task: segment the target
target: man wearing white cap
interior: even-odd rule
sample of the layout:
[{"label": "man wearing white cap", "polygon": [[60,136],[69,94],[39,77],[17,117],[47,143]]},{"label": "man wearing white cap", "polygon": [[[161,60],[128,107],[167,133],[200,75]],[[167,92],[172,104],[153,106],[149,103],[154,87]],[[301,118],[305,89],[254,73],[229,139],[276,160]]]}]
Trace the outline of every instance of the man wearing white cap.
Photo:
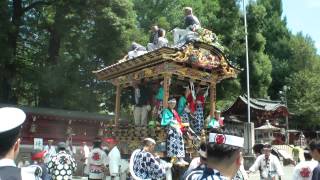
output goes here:
[{"label": "man wearing white cap", "polygon": [[235,136],[217,132],[218,133],[209,133],[209,141],[207,145],[207,166],[204,170],[200,170],[194,171],[186,177],[186,180],[225,180],[233,178],[236,174],[238,170],[241,165],[241,151],[243,147],[244,141],[242,137]]},{"label": "man wearing white cap", "polygon": [[21,126],[24,122],[26,118],[26,114],[21,110],[17,108],[9,107],[0,108],[0,120],[1,124],[0,129],[0,179],[3,180],[25,180],[23,179],[31,180],[41,177],[41,168],[37,168],[33,169],[27,168],[21,169],[17,167],[14,161],[17,156],[19,152],[20,145],[20,141],[21,141],[19,137],[21,129]]},{"label": "man wearing white cap", "polygon": [[144,148],[135,150],[131,156],[130,161],[130,172],[134,179],[161,179],[165,177],[165,168],[167,167],[171,167],[168,165],[164,165],[160,163],[160,159],[157,158],[153,155],[155,146],[156,144],[155,140],[154,140],[150,138],[146,138],[143,142],[143,147]]}]

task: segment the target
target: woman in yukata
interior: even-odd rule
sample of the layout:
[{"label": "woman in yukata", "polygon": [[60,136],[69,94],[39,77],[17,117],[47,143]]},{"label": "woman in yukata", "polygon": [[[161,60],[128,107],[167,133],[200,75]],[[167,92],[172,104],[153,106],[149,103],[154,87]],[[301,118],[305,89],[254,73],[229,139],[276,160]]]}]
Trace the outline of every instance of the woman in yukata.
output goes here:
[{"label": "woman in yukata", "polygon": [[182,123],[189,123],[189,116],[190,110],[188,106],[187,98],[191,92],[189,88],[190,87],[185,87],[185,94],[181,96],[180,97],[178,103],[177,111],[179,115],[182,119]]},{"label": "woman in yukata", "polygon": [[175,108],[176,104],[176,100],[173,98],[168,101],[168,108],[165,108],[163,111],[161,123],[162,126],[167,126],[167,138],[166,142],[167,146],[167,156],[172,158],[171,159],[172,163],[176,157],[178,160],[176,164],[183,165],[188,165],[188,164],[185,160],[184,162],[185,152],[184,143],[182,131],[181,130],[182,126],[180,117],[174,108]]}]

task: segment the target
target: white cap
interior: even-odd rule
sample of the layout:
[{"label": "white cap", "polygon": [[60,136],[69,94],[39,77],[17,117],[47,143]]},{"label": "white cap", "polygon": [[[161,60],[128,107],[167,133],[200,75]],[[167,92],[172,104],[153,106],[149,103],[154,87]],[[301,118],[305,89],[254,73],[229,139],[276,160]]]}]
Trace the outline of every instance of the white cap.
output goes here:
[{"label": "white cap", "polygon": [[214,133],[210,133],[209,136],[209,142],[210,142],[218,144],[224,144],[233,146],[240,147],[242,148],[244,145],[244,138],[236,136],[230,135],[220,134]]},{"label": "white cap", "polygon": [[154,144],[156,144],[156,141],[154,139],[150,138],[145,138],[144,141],[148,141]]},{"label": "white cap", "polygon": [[3,107],[5,108],[0,108],[0,122],[2,123],[0,127],[0,133],[2,133],[13,129],[23,124],[26,118],[26,114],[20,109],[12,107]]}]

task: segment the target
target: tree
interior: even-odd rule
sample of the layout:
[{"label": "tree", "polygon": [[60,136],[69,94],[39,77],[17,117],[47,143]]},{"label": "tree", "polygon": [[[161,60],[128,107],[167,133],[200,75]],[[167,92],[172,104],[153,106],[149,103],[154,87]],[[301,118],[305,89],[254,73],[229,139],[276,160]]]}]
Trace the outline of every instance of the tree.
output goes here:
[{"label": "tree", "polygon": [[[51,2],[47,1],[30,1],[26,1],[7,1],[1,2],[4,8],[1,25],[8,28],[1,29],[1,34],[0,38],[9,42],[9,36],[6,36],[11,29],[10,14],[14,14],[14,7],[11,3],[20,3],[24,13],[20,16],[19,33],[19,38],[16,39],[16,48],[14,48],[8,43],[1,43],[0,46],[4,46],[7,50],[9,58],[5,59],[9,62],[14,62],[12,68],[5,64],[1,63],[0,68],[9,74],[14,74],[14,77],[9,77],[4,80],[0,79],[5,88],[6,92],[1,91],[0,101],[7,102],[3,96],[7,97],[14,93],[16,103],[37,106],[70,109],[74,109],[88,111],[96,111],[100,102],[102,101],[101,97],[106,97],[108,93],[113,94],[108,89],[112,90],[110,85],[96,81],[92,71],[98,69],[111,63],[118,58],[124,55],[129,44],[134,34],[138,34],[136,30],[135,12],[132,10],[133,5],[128,0],[106,1],[64,1],[60,0]],[[5,57],[5,52],[0,57]],[[17,53],[8,53],[13,51]]]},{"label": "tree", "polygon": [[3,54],[0,58],[2,63],[1,68],[3,75],[0,79],[1,88],[0,93],[0,100],[6,103],[17,103],[18,99],[16,92],[15,84],[13,84],[17,81],[19,74],[19,69],[22,68],[20,64],[24,64],[17,59],[16,58],[17,52],[18,42],[20,35],[20,29],[23,24],[24,16],[32,10],[36,8],[50,4],[50,1],[31,1],[25,2],[22,0],[10,0],[6,1],[1,1],[0,5],[1,5],[1,39],[2,46],[4,46],[3,50]]},{"label": "tree", "polygon": [[308,69],[302,70],[293,74],[289,79],[288,77],[288,83],[291,88],[288,94],[288,100],[290,111],[294,113],[294,124],[299,125],[299,127],[311,127],[315,128],[315,124],[319,124],[320,120],[319,116],[320,106],[320,80],[317,76],[319,71],[319,62],[318,64],[317,71]]},{"label": "tree", "polygon": [[[253,97],[268,98],[268,94],[267,91],[270,85],[272,80],[271,76],[272,66],[269,57],[265,52],[266,40],[262,33],[262,29],[264,28],[263,20],[266,15],[266,9],[261,5],[251,2],[248,7],[248,36],[249,52],[250,84],[250,91]],[[241,74],[241,84],[244,86],[246,83],[246,76],[245,72]],[[242,67],[245,67],[244,62],[244,59],[241,63]]]}]

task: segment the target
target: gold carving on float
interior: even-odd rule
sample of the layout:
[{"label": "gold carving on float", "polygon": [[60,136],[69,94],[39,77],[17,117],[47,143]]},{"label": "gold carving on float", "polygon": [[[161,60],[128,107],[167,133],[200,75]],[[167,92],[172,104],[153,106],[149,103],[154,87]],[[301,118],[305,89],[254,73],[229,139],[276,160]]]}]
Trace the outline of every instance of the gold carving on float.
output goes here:
[{"label": "gold carving on float", "polygon": [[231,77],[236,76],[236,72],[235,72],[234,68],[230,67],[230,66],[223,57],[221,60],[221,67],[223,71],[223,74],[228,77]]},{"label": "gold carving on float", "polygon": [[192,51],[194,48],[192,44],[188,44],[184,49],[185,50],[181,51],[171,54],[164,54],[161,56],[165,59],[168,59],[179,62],[184,62],[188,60],[190,55],[191,55]]},{"label": "gold carving on float", "polygon": [[204,68],[209,69],[217,68],[220,64],[220,59],[219,57],[212,54],[209,50],[201,48],[193,48],[195,47],[191,44],[188,44],[183,50],[172,54],[163,54],[163,56],[161,56],[165,59],[169,59],[178,62],[188,62],[192,64],[193,65]]}]

